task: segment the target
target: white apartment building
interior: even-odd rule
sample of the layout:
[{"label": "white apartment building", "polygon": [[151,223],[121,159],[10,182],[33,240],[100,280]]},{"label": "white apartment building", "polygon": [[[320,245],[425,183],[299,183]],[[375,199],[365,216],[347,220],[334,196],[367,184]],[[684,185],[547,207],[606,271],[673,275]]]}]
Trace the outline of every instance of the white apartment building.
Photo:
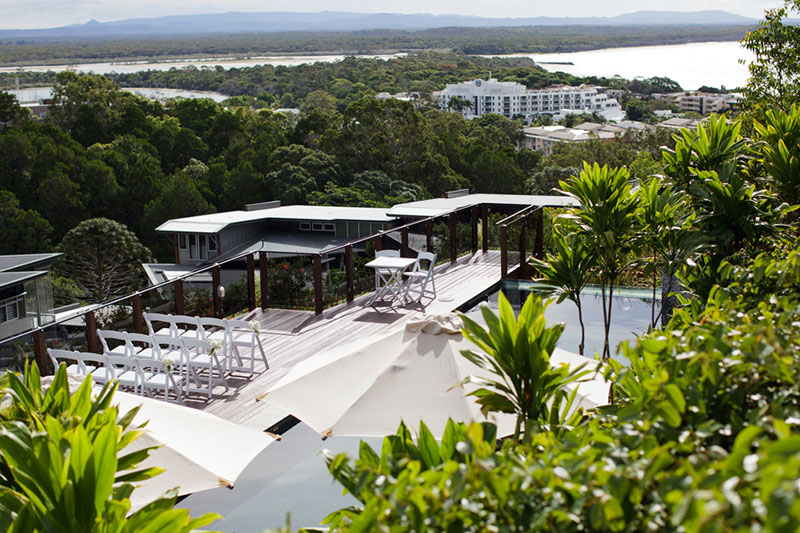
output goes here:
[{"label": "white apartment building", "polygon": [[465,118],[470,119],[480,117],[485,114],[498,114],[511,118],[521,115],[527,121],[541,115],[556,115],[563,109],[577,110],[588,113],[596,112],[615,120],[622,115],[619,103],[605,94],[598,92],[597,88],[584,85],[578,87],[560,86],[534,90],[528,89],[523,85],[515,82],[501,82],[494,78],[487,80],[476,80],[454,84],[448,84],[444,90],[433,94],[443,109],[449,108],[450,99],[457,98],[466,101],[467,105],[460,111]]}]

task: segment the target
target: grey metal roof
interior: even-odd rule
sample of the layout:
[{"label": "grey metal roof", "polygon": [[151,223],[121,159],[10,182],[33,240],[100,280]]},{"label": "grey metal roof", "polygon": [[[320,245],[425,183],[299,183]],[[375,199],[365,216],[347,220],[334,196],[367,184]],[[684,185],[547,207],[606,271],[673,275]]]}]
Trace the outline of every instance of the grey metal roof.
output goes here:
[{"label": "grey metal roof", "polygon": [[15,285],[31,279],[47,275],[48,271],[29,271],[27,272],[0,272],[0,288]]},{"label": "grey metal roof", "polygon": [[174,219],[169,220],[157,227],[155,231],[174,233],[201,233],[212,234],[217,233],[231,225],[253,222],[276,220],[288,221],[292,220],[329,222],[344,221],[385,223],[393,220],[386,213],[386,209],[378,208],[292,205],[252,211],[232,211]]},{"label": "grey metal roof", "polygon": [[[170,281],[175,279],[182,275],[189,274],[199,267],[195,265],[163,264],[144,264],[142,265],[151,284],[155,285],[166,281]],[[186,282],[205,283],[211,283],[212,279],[211,272],[204,272],[190,277]]]},{"label": "grey metal roof", "polygon": [[[219,262],[244,252],[253,252],[264,251],[271,257],[280,258],[301,255],[313,255],[348,243],[352,239],[344,238],[337,238],[330,234],[307,232],[294,232],[290,233],[276,232],[266,232],[257,239],[249,243],[226,252],[213,260]],[[344,253],[344,249],[340,249],[336,253]]]},{"label": "grey metal roof", "polygon": [[41,253],[39,254],[26,254],[4,255],[0,255],[0,272],[17,271],[25,269],[29,269],[50,264],[63,254],[59,253]]},{"label": "grey metal roof", "polygon": [[406,203],[393,206],[388,212],[389,216],[402,217],[426,217],[444,214],[462,207],[482,204],[482,203],[523,207],[534,205],[545,207],[565,207],[578,205],[573,199],[565,196],[514,195],[508,194],[486,194],[480,193],[451,198],[440,198]]}]

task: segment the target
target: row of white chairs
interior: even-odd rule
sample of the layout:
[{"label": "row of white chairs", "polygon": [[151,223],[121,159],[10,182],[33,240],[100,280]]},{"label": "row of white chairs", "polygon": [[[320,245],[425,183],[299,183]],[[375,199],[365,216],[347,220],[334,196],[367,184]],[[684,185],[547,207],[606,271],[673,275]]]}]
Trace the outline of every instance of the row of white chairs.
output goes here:
[{"label": "row of white chairs", "polygon": [[[216,375],[228,391],[222,343],[212,340],[166,335],[151,335],[104,330],[98,330],[104,353],[113,362],[130,370],[135,370],[134,365],[144,359],[154,359],[164,362],[166,370],[174,375],[177,369],[177,380],[187,394],[195,392],[204,393],[211,398]],[[110,340],[119,341],[119,345],[113,348],[109,345]],[[112,379],[119,379],[111,369]]]},{"label": "row of white chairs", "polygon": [[[254,364],[257,348],[267,370],[269,365],[257,330],[253,328],[248,321],[233,319],[220,319],[209,317],[198,317],[186,315],[177,315],[157,313],[144,313],[144,318],[150,335],[162,335],[176,337],[214,341],[222,343],[226,373],[231,373],[236,371],[247,372],[252,376],[254,372]],[[245,359],[249,360],[249,366],[244,363]],[[104,343],[104,350],[108,347]]]},{"label": "row of white chairs", "polygon": [[98,354],[91,352],[76,351],[48,348],[49,356],[55,368],[62,362],[66,363],[68,374],[83,376],[91,375],[94,382],[102,384],[116,379],[121,387],[130,388],[137,394],[153,396],[162,391],[165,400],[169,400],[170,393],[174,394],[178,402],[181,402],[185,391],[185,381],[183,373],[174,374],[169,362],[159,358],[137,357],[133,358],[123,355]]}]

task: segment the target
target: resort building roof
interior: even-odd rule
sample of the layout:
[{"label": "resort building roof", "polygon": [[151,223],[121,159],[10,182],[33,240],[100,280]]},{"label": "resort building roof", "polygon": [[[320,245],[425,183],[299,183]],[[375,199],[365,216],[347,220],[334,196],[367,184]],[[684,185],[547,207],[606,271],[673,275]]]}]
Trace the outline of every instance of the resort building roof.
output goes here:
[{"label": "resort building roof", "polygon": [[0,255],[0,272],[18,271],[40,267],[47,266],[53,263],[56,259],[62,255],[61,253],[40,253],[38,254],[28,254]]},{"label": "resort building roof", "polygon": [[239,210],[173,219],[167,221],[156,228],[157,232],[180,233],[190,232],[195,233],[215,234],[230,226],[252,222],[275,220],[295,220],[332,222],[341,221],[376,222],[380,223],[389,222],[394,220],[387,216],[385,209],[377,208],[293,205],[251,210]]},{"label": "resort building roof", "polygon": [[426,217],[440,215],[464,207],[483,204],[503,205],[524,207],[534,205],[544,207],[563,207],[577,205],[573,199],[566,196],[547,196],[477,193],[479,194],[467,194],[445,198],[438,198],[394,205],[387,213],[392,217]]}]

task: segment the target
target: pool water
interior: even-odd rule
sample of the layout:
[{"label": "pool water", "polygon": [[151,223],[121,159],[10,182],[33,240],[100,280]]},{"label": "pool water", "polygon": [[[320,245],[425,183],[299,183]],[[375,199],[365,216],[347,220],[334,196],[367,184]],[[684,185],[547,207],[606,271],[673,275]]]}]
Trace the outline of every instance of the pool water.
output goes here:
[{"label": "pool water", "polygon": [[[633,339],[646,332],[650,324],[653,296],[651,290],[643,289],[623,288],[614,292],[612,308],[612,323],[609,338],[612,354],[619,360],[625,360],[616,356],[620,342]],[[604,332],[603,322],[601,292],[599,287],[591,286],[584,289],[581,295],[581,299],[585,329],[585,356],[592,357],[595,352],[602,353]],[[505,280],[499,289],[487,295],[478,303],[464,314],[484,325],[480,310],[480,305],[488,305],[496,313],[498,296],[500,291],[505,294],[515,311],[519,311],[530,294],[542,294],[536,282]],[[580,328],[576,305],[568,299],[560,303],[553,302],[545,311],[545,317],[548,323],[564,322],[566,326],[558,345],[562,349],[577,353],[580,340]],[[657,291],[656,314],[658,311],[660,291]]]}]

